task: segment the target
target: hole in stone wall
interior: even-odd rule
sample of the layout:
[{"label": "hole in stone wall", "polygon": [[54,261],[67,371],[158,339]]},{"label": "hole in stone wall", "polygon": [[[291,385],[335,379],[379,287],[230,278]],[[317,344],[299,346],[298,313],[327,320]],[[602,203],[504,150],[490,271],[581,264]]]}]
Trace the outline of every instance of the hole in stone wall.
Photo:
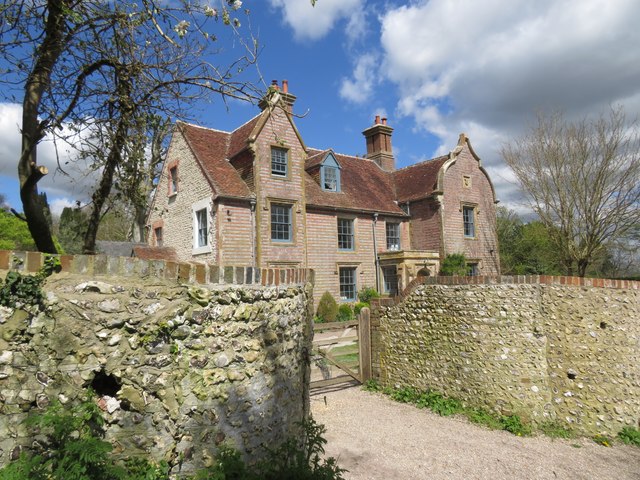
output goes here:
[{"label": "hole in stone wall", "polygon": [[98,396],[102,396],[107,395],[112,397],[116,397],[116,395],[121,386],[121,385],[117,378],[112,375],[107,374],[103,369],[96,373],[96,374],[91,382],[91,388],[95,391]]},{"label": "hole in stone wall", "polygon": [[602,328],[603,330],[607,328],[607,323],[605,321],[601,321],[599,326],[600,326],[601,330]]},{"label": "hole in stone wall", "polygon": [[569,370],[567,373],[567,377],[572,380],[574,380],[577,376],[577,372],[573,371],[574,370]]}]

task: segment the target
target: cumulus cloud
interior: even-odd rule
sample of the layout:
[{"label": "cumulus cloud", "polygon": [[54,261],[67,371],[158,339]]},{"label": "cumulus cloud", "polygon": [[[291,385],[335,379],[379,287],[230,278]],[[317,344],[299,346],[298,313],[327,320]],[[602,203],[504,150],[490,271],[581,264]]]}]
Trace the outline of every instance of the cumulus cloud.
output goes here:
[{"label": "cumulus cloud", "polygon": [[332,29],[336,22],[346,18],[351,28],[347,28],[347,36],[353,35],[364,28],[363,22],[359,18],[362,14],[362,6],[363,0],[319,0],[313,8],[308,0],[270,0],[271,6],[281,9],[285,23],[294,30],[295,37],[299,40],[316,40],[322,38]]},{"label": "cumulus cloud", "polygon": [[341,82],[340,93],[341,97],[354,103],[362,104],[368,100],[372,94],[376,77],[375,70],[377,62],[377,57],[373,54],[366,54],[361,56],[356,60],[356,64],[352,78],[343,78]]},{"label": "cumulus cloud", "polygon": [[[54,212],[53,206],[66,205],[76,199],[85,202],[96,180],[95,174],[84,161],[72,161],[73,156],[70,146],[58,141],[57,149],[50,136],[38,145],[38,164],[46,166],[50,172],[38,184],[40,191],[47,193],[48,200]],[[22,108],[19,104],[5,103],[0,103],[0,173],[8,183],[10,178],[15,179],[15,191],[18,191],[17,164],[20,152],[21,140],[19,126],[21,122]],[[66,174],[58,169],[58,159],[64,170]],[[20,205],[15,205],[11,206],[20,210]]]},{"label": "cumulus cloud", "polygon": [[381,38],[386,78],[397,85],[399,94],[397,114],[415,119],[416,128],[437,136],[441,142],[440,153],[450,150],[460,132],[466,132],[492,175],[501,197],[516,198],[517,194],[499,156],[499,145],[522,133],[538,111],[563,110],[568,119],[599,113],[612,104],[622,104],[631,118],[640,114],[640,50],[634,47],[640,44],[640,30],[636,27],[640,14],[640,3],[633,1],[586,0],[578,3],[543,0],[537,2],[490,0],[479,2],[472,0],[429,0],[390,9],[381,16]]}]

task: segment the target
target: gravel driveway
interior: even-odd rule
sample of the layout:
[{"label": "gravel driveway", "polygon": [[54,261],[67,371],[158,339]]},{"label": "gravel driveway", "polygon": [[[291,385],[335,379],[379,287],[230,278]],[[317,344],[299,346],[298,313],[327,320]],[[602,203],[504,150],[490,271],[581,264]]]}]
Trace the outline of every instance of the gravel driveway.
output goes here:
[{"label": "gravel driveway", "polygon": [[587,479],[640,480],[640,448],[618,444],[612,448],[600,446],[588,439],[554,440],[544,437],[523,438],[501,431],[490,431],[461,419],[440,417],[431,412],[395,402],[380,394],[363,391],[359,386],[330,392],[313,392],[311,398],[311,409],[315,420],[327,427],[327,443],[326,454],[337,458],[340,466],[349,470],[345,477],[350,480],[442,479],[455,480],[490,479],[494,480],[533,479]]}]

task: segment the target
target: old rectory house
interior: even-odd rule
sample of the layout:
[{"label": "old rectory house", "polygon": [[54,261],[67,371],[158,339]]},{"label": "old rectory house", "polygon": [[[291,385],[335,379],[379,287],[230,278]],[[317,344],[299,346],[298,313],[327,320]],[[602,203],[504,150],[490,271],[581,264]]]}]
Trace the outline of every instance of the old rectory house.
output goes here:
[{"label": "old rectory house", "polygon": [[308,148],[294,122],[292,111],[296,97],[288,91],[288,83],[283,80],[281,89],[275,81],[259,104],[260,113],[233,131],[223,131],[182,123],[176,124],[148,218],[149,244],[170,252],[176,260],[223,265],[314,269],[316,305],[322,292],[329,291],[339,302],[357,301],[357,292],[364,287],[373,287],[383,294],[395,294],[417,276],[437,274],[442,261],[449,253],[465,254],[469,274],[499,274],[499,261],[495,222],[495,191],[488,175],[464,134],[460,135],[458,144],[449,154],[396,170],[391,143],[393,129],[384,118],[376,117],[373,125],[363,131],[367,154],[363,157],[340,154],[329,148]]}]

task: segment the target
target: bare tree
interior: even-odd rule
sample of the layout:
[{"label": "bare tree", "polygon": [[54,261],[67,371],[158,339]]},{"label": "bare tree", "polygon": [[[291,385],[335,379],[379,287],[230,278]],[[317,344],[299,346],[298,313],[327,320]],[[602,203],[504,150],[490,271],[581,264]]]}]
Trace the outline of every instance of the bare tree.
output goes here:
[{"label": "bare tree", "polygon": [[537,124],[523,137],[503,146],[502,155],[506,163],[512,168],[532,208],[546,227],[567,274],[584,276],[588,266],[610,243],[622,238],[640,222],[640,138],[637,123],[628,124],[623,109],[618,107],[594,120],[584,119],[576,123],[566,122],[561,113],[548,116],[539,115]]},{"label": "bare tree", "polygon": [[[257,44],[252,38],[247,41],[237,34],[241,22],[234,16],[242,1],[218,0],[219,8],[213,8],[210,2],[141,0],[137,2],[104,2],[100,0],[13,0],[0,7],[0,57],[4,61],[0,67],[1,81],[20,90],[23,102],[22,149],[18,165],[22,203],[30,231],[39,250],[52,253],[56,251],[49,228],[37,199],[37,183],[48,171],[37,163],[37,146],[44,137],[69,123],[79,130],[99,130],[107,141],[100,150],[105,153],[100,163],[102,177],[93,194],[93,211],[90,216],[85,241],[85,252],[92,253],[103,205],[110,192],[117,169],[130,157],[131,148],[129,136],[132,130],[141,130],[140,122],[161,112],[166,117],[184,112],[183,105],[212,93],[246,100],[256,97],[252,83],[236,80],[237,75],[256,60]],[[207,54],[219,52],[216,41],[223,31],[232,33],[245,49],[240,59],[226,61],[222,66],[214,65]]]}]

